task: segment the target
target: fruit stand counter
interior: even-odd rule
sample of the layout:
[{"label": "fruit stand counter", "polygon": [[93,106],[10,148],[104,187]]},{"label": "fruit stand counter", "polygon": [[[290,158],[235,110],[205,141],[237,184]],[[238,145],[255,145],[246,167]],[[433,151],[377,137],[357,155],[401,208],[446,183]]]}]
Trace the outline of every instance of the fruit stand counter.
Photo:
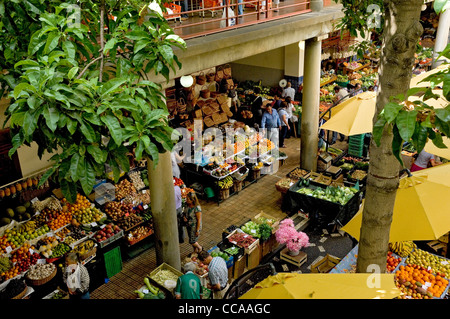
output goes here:
[{"label": "fruit stand counter", "polygon": [[[402,254],[404,257],[399,256],[392,251],[391,246],[387,257],[386,272],[395,274],[395,278],[396,286],[401,290],[403,294],[399,299],[444,299],[447,295],[450,287],[449,280],[450,271],[446,266],[450,264],[450,260],[440,256],[435,255],[417,248],[418,247],[411,242],[413,246],[412,251],[407,254]],[[329,273],[355,273],[357,260],[358,249],[359,245],[356,245]],[[405,244],[408,242],[401,242]]]},{"label": "fruit stand counter", "polygon": [[[296,213],[300,210],[307,213],[311,216],[311,221],[320,223],[329,224],[336,223],[344,225],[348,222],[359,209],[360,199],[360,191],[346,187],[321,186],[317,184],[309,184],[309,180],[301,179],[290,188],[286,193],[283,199],[282,210],[286,212]],[[352,192],[352,194],[347,193],[347,201],[343,204],[337,201],[331,201],[332,198],[336,199],[343,191],[348,192]],[[324,199],[329,195],[330,199]]]}]

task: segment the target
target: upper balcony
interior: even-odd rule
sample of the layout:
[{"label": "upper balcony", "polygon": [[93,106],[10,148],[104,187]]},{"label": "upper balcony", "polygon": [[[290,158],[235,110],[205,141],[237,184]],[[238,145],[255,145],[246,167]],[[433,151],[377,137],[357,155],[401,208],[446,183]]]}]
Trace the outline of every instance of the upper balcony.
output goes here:
[{"label": "upper balcony", "polygon": [[[175,33],[180,36],[185,40],[261,23],[294,16],[306,13],[311,12],[310,4],[311,0],[278,0],[278,4],[273,0],[175,0],[167,5],[168,11],[166,19],[173,23],[171,25]],[[324,0],[324,7],[335,4],[334,0]],[[185,4],[189,10],[182,11]]]}]

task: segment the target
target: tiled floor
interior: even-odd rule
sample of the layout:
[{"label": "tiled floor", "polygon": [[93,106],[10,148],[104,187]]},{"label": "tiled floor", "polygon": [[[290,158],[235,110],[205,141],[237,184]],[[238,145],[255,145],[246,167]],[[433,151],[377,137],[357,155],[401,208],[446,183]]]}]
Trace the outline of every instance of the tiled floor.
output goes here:
[{"label": "tiled floor", "polygon": [[[286,140],[287,148],[281,149],[289,156],[285,164],[281,166],[276,174],[265,176],[236,195],[232,196],[218,205],[216,202],[209,202],[201,201],[203,216],[203,228],[199,242],[205,249],[209,249],[222,239],[222,230],[231,225],[240,225],[262,211],[277,218],[283,218],[287,215],[281,211],[281,194],[275,189],[275,184],[278,180],[300,164],[300,138],[291,138]],[[91,292],[91,299],[135,299],[134,290],[139,289],[143,284],[143,278],[157,267],[154,247],[150,248],[134,258],[123,263],[123,270],[111,278],[109,282]],[[193,251],[191,246],[186,242],[180,245],[181,259]]]}]

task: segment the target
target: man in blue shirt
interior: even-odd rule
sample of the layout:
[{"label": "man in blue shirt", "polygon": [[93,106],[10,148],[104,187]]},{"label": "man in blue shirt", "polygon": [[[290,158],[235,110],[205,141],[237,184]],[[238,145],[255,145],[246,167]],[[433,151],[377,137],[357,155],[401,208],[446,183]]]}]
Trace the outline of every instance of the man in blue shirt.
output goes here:
[{"label": "man in blue shirt", "polygon": [[[273,134],[274,133],[281,129],[281,121],[277,111],[269,104],[267,104],[265,111],[262,117],[261,124],[261,128],[267,131],[267,138],[270,140],[274,141],[276,140],[278,144],[278,140],[277,136],[272,136]],[[274,130],[272,129],[276,129],[276,131]]]},{"label": "man in blue shirt", "polygon": [[198,255],[199,260],[208,266],[208,273],[209,283],[207,287],[213,291],[213,295],[214,299],[223,299],[226,292],[229,287],[228,280],[228,269],[225,260],[221,257],[212,257],[208,252],[203,250]]}]

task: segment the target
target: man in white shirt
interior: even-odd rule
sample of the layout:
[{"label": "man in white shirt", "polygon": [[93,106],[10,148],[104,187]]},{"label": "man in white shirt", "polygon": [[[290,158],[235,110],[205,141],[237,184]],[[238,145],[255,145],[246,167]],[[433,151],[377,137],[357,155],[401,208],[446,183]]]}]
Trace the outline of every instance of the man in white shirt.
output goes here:
[{"label": "man in white shirt", "polygon": [[289,82],[287,82],[287,86],[286,87],[283,91],[282,96],[282,98],[290,97],[292,101],[294,101],[295,93],[295,89],[291,87],[291,83]]}]

